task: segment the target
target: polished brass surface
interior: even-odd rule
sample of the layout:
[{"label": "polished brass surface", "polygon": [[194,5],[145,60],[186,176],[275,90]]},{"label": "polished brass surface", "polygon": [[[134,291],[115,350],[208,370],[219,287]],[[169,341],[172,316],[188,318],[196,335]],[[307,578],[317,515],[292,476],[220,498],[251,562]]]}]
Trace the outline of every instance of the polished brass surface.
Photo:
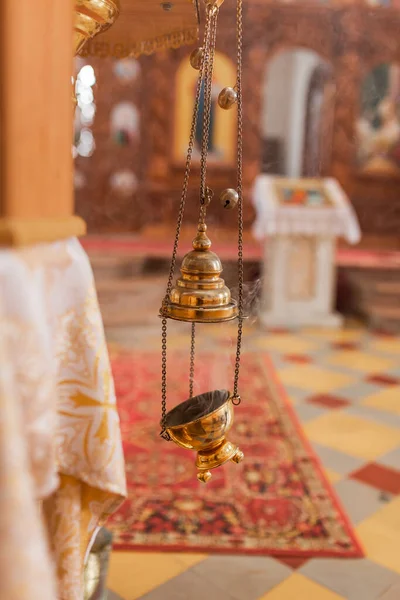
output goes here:
[{"label": "polished brass surface", "polygon": [[147,55],[171,48],[178,48],[184,45],[194,44],[198,42],[199,34],[199,21],[196,8],[197,3],[190,0],[175,0],[164,2],[160,0],[119,0],[120,8],[120,15],[113,26],[101,31],[94,40],[89,40],[82,50],[81,55],[101,58],[110,57],[117,59]]},{"label": "polished brass surface", "polygon": [[211,242],[206,233],[206,224],[200,224],[197,235],[193,242],[193,250],[184,257],[181,267],[181,276],[171,290],[168,303],[162,307],[162,315],[177,320],[195,322],[218,322],[230,320],[236,318],[238,314],[237,304],[231,297],[230,291],[221,277],[222,265],[218,256],[210,250]]},{"label": "polished brass surface", "polygon": [[230,109],[233,105],[237,103],[237,93],[235,89],[231,87],[225,87],[220,91],[218,98],[218,103],[221,108],[226,109]]},{"label": "polished brass surface", "polygon": [[203,205],[204,207],[208,207],[210,204],[213,198],[214,193],[212,189],[206,186],[205,193],[203,200]]},{"label": "polished brass surface", "polygon": [[218,7],[218,8],[223,4],[224,0],[205,0],[205,5],[208,7]]},{"label": "polished brass surface", "polygon": [[234,415],[234,407],[232,401],[232,397],[227,390],[216,390],[192,398],[180,404],[166,414],[165,427],[171,439],[180,447],[197,451],[196,466],[198,470],[198,479],[205,483],[211,478],[210,470],[222,465],[231,459],[238,464],[243,458],[243,452],[234,444],[226,439],[226,435],[233,423]]},{"label": "polished brass surface", "polygon": [[194,49],[190,55],[190,63],[193,68],[197,70],[200,70],[203,56],[203,49],[204,48],[201,47]]},{"label": "polished brass surface", "polygon": [[237,206],[239,199],[239,198],[238,194],[236,190],[231,188],[224,189],[220,196],[220,202],[224,209],[231,210],[233,209]]},{"label": "polished brass surface", "polygon": [[108,28],[112,25],[118,16],[120,8],[119,4],[119,0],[75,0],[75,15],[74,38],[74,48],[75,54],[79,53],[87,41]]},{"label": "polished brass surface", "polygon": [[209,471],[199,471],[197,475],[198,480],[202,482],[202,483],[206,483],[211,479],[212,475]]}]

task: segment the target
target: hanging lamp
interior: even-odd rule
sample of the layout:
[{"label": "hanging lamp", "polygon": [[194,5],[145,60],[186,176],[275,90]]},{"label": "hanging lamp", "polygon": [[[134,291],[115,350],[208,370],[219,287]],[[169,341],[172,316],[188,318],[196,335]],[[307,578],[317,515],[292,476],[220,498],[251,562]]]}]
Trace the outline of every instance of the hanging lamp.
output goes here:
[{"label": "hanging lamp", "polygon": [[[221,277],[222,265],[216,253],[212,251],[206,223],[207,207],[213,199],[213,192],[207,185],[207,166],[212,96],[212,85],[218,17],[224,0],[205,0],[205,25],[203,45],[191,52],[190,61],[193,68],[199,70],[184,176],[182,192],[166,292],[160,310],[162,325],[162,378],[161,435],[165,440],[175,442],[178,446],[196,451],[197,478],[205,484],[211,477],[211,470],[231,460],[237,463],[244,458],[243,452],[233,443],[226,438],[234,420],[234,406],[239,405],[241,400],[238,390],[243,324],[243,205],[242,182],[242,128],[243,122],[242,99],[242,0],[237,0],[237,78],[234,87],[225,87],[218,96],[219,110],[228,110],[237,105],[237,178],[236,189],[228,188],[220,195],[221,206],[227,210],[238,209],[238,300],[234,300],[229,289]],[[235,366],[232,392],[223,389],[205,392],[199,395],[193,396],[195,357],[196,323],[221,323],[235,319],[238,323]],[[189,377],[189,399],[167,412],[167,319],[191,322],[190,368]],[[183,259],[181,266],[181,276],[173,284],[180,233],[184,215],[201,93],[204,85],[204,98],[200,167],[200,201],[198,227],[193,242],[193,248]]]},{"label": "hanging lamp", "polygon": [[79,52],[81,56],[102,58],[111,57],[118,59],[130,57],[138,57],[143,54],[149,54],[168,48],[177,48],[198,41],[198,0],[174,0],[170,1],[154,0],[73,0],[75,7],[75,20],[74,41],[75,51]]}]

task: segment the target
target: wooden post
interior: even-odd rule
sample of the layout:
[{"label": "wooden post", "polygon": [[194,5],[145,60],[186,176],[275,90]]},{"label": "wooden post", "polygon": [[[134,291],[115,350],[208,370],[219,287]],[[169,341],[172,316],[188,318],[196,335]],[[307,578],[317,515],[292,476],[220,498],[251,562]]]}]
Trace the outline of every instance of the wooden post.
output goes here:
[{"label": "wooden post", "polygon": [[72,140],[73,130],[73,113],[71,80],[73,53],[73,30],[74,4],[70,1],[38,0],[1,0],[0,7],[0,245],[23,245],[59,239],[85,233],[85,223],[78,217],[74,216]]}]

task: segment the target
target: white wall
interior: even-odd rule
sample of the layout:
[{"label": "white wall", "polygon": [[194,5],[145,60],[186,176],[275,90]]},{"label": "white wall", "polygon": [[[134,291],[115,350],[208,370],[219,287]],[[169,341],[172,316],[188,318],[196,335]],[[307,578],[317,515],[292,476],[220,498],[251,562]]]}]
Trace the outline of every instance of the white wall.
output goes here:
[{"label": "white wall", "polygon": [[319,56],[312,51],[301,49],[295,49],[281,52],[274,56],[267,66],[264,84],[264,102],[262,118],[262,127],[263,137],[277,137],[283,140],[285,173],[289,177],[299,177],[302,173],[302,165],[307,96],[311,76],[316,66],[322,62]]},{"label": "white wall", "polygon": [[288,137],[290,133],[291,87],[293,75],[294,60],[292,52],[283,52],[276,55],[269,64],[266,73],[264,84],[264,102],[262,118],[262,123],[263,137],[275,137],[283,140],[283,156],[285,172],[287,168],[287,153]]},{"label": "white wall", "polygon": [[292,80],[292,92],[291,121],[288,151],[287,165],[288,175],[292,177],[300,177],[302,173],[303,152],[307,104],[307,99],[310,81],[313,72],[317,65],[322,62],[318,55],[311,51],[304,50],[294,51],[294,76]]}]

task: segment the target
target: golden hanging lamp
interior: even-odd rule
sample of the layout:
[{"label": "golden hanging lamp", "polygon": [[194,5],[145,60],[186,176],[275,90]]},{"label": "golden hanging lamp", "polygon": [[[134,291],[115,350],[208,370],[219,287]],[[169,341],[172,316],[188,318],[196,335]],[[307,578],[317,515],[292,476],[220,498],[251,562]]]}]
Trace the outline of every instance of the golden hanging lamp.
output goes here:
[{"label": "golden hanging lamp", "polygon": [[[235,100],[238,118],[237,188],[224,190],[219,198],[224,209],[238,208],[238,301],[232,299],[231,292],[221,277],[222,265],[216,253],[211,250],[211,242],[207,235],[206,212],[213,195],[206,182],[209,134],[211,119],[212,84],[218,13],[224,0],[204,0],[206,17],[203,46],[191,53],[190,61],[193,68],[199,71],[179,214],[166,292],[160,311],[162,319],[162,401],[161,436],[168,441],[172,440],[181,447],[197,451],[196,467],[198,480],[206,483],[211,477],[211,470],[231,460],[238,463],[244,458],[243,452],[225,436],[233,425],[234,407],[241,401],[238,389],[243,322],[243,205],[242,182],[242,85],[241,81],[242,65],[242,0],[237,0],[237,79],[235,87]],[[238,318],[238,327],[233,392],[221,389],[193,396],[195,363],[195,347],[196,323],[220,323]],[[166,405],[167,381],[167,318],[191,323],[191,337],[189,383],[189,399],[167,412]],[[179,238],[184,214],[201,92],[204,85],[204,105],[200,169],[200,211],[197,233],[193,241],[193,249],[183,259],[181,266],[181,277],[173,284]],[[234,105],[232,104],[221,107],[225,109]]]},{"label": "golden hanging lamp", "polygon": [[198,0],[174,0],[170,1],[154,0],[73,0],[75,5],[75,20],[74,41],[75,51],[83,56],[110,57],[120,59],[130,57],[137,57],[143,54],[150,54],[161,49],[174,48],[195,42],[198,38]]},{"label": "golden hanging lamp", "polygon": [[86,42],[107,29],[113,24],[119,15],[120,7],[119,0],[75,0],[75,16],[74,39],[74,48],[75,54],[79,53],[82,49]]}]

